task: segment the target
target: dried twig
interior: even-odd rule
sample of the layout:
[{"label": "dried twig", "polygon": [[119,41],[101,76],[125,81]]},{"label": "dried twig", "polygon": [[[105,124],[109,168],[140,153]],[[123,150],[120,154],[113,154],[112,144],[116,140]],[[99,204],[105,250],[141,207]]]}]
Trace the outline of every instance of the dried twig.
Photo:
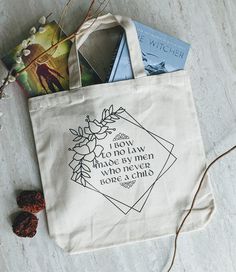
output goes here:
[{"label": "dried twig", "polygon": [[[97,17],[101,15],[104,10],[105,10],[108,5],[110,1],[111,0],[103,0],[100,4],[98,8],[95,10],[94,15],[95,16]],[[99,9],[103,6],[103,8],[101,10]],[[104,7],[103,5],[105,3]]]},{"label": "dried twig", "polygon": [[82,22],[79,26],[76,31],[71,34],[67,37],[56,43],[50,47],[42,53],[40,54],[35,58],[25,67],[16,73],[16,77],[17,77],[22,73],[29,69],[35,61],[36,61],[40,58],[41,58],[48,53],[48,52],[64,42],[71,39],[75,38],[75,37],[82,26],[87,20],[89,16],[90,11],[91,11],[93,6],[95,2],[95,0],[92,0],[88,10]]},{"label": "dried twig", "polygon": [[2,99],[4,94],[4,88],[8,85],[9,79],[13,72],[14,68],[11,68],[8,72],[8,73],[6,77],[3,81],[3,83],[0,87],[0,99]]},{"label": "dried twig", "polygon": [[4,93],[3,92],[5,87],[6,87],[8,80],[9,74],[10,76],[10,71],[9,71],[6,78],[5,78],[1,87],[0,88],[0,99],[2,99]]},{"label": "dried twig", "polygon": [[[95,3],[95,0],[91,0],[89,7],[83,20],[79,26],[76,30],[76,31],[72,33],[67,37],[57,42],[51,46],[32,60],[27,66],[23,68],[19,71],[15,73],[14,77],[16,78],[21,74],[26,71],[39,59],[46,55],[48,52],[57,47],[61,44],[69,40],[70,40],[74,39],[80,30],[83,24],[88,20],[92,18],[90,14]],[[12,71],[8,73],[8,74],[2,85],[1,87],[0,85],[0,98],[2,98],[3,93],[5,86],[6,86],[8,77],[11,76]],[[69,4],[72,0],[67,2],[66,8],[66,10]],[[96,20],[98,16],[95,16],[94,19]],[[51,13],[46,17],[48,18],[51,14]],[[92,25],[94,22],[91,23],[91,24]]]},{"label": "dried twig", "polygon": [[[58,22],[59,27],[61,28],[59,32],[59,36],[58,37],[57,42],[60,40],[63,26],[62,23],[63,20],[68,10],[69,6],[73,0],[68,0],[66,4],[63,8],[61,13],[60,18]],[[57,30],[55,30],[52,37],[51,45],[55,44],[54,43],[54,41],[53,43]]]},{"label": "dried twig", "polygon": [[204,182],[204,179],[207,173],[211,167],[213,165],[220,159],[225,156],[231,152],[235,149],[236,149],[236,146],[234,146],[228,150],[214,159],[208,166],[203,173],[202,177],[200,181],[197,189],[192,200],[192,202],[189,210],[185,216],[184,217],[181,223],[176,232],[174,244],[174,250],[172,258],[171,263],[167,271],[168,272],[170,272],[174,264],[176,256],[177,248],[177,243],[179,235],[183,227],[185,222],[191,213],[193,209],[195,202],[202,186]]}]

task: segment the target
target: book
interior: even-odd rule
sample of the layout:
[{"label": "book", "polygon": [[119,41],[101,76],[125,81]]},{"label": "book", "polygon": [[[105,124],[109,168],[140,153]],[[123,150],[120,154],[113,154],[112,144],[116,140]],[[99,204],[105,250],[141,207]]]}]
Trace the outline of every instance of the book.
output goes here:
[{"label": "book", "polygon": [[[17,81],[24,91],[27,97],[31,97],[66,90],[70,89],[69,88],[68,59],[72,44],[73,43],[69,40],[62,43],[55,48],[46,53],[46,55],[36,61],[29,69],[18,76]],[[20,70],[26,66],[34,59],[50,47],[52,43],[53,36],[57,39],[61,40],[67,36],[65,34],[54,20],[45,26],[45,31],[42,33],[37,32],[35,35],[35,39],[26,47],[32,52],[27,56],[22,56],[22,63],[17,64],[16,71]],[[83,86],[101,83],[101,80],[94,69],[90,65],[84,57],[79,53],[82,83]],[[22,49],[22,44],[20,44],[8,52],[2,59],[2,61],[6,67],[9,71],[16,62],[17,52]]]},{"label": "book", "polygon": [[[169,35],[161,32],[150,27],[144,25],[136,21],[134,21],[138,36],[142,53],[143,62],[147,75],[154,75],[169,72],[171,72],[183,69],[186,61],[190,46],[189,44],[183,41]],[[125,34],[123,34],[112,68],[108,77],[108,82],[112,82],[124,80],[133,78],[133,74],[129,56],[129,53],[126,39]]]}]

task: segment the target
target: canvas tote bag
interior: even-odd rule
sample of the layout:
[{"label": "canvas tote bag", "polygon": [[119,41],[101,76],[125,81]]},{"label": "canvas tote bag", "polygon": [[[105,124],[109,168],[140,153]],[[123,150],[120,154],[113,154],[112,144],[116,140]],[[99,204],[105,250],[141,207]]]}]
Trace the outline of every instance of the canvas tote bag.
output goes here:
[{"label": "canvas tote bag", "polygon": [[[131,19],[111,14],[107,14],[84,24],[72,47],[69,59],[70,90],[29,99],[29,107],[46,204],[46,210],[50,235],[60,247],[71,253],[78,253],[136,241],[144,240],[175,233],[178,224],[188,210],[202,172],[207,167],[200,130],[191,90],[189,77],[185,70],[161,75],[146,76],[136,31]],[[81,87],[81,78],[77,51],[92,32],[113,27],[120,24],[126,33],[134,79],[118,82]],[[183,229],[189,231],[202,227],[207,223],[214,209],[214,201],[208,179],[206,180],[197,199],[195,206]]]}]

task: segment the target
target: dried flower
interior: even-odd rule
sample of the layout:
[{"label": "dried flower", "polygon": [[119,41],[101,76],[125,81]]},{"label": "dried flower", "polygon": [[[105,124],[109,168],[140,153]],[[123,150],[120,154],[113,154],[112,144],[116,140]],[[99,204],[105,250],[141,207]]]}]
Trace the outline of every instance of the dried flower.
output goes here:
[{"label": "dried flower", "polygon": [[23,55],[26,56],[27,56],[32,52],[28,49],[24,49],[23,51]]},{"label": "dried flower", "polygon": [[43,33],[45,31],[45,27],[39,27],[39,28],[38,32],[41,33]]},{"label": "dried flower", "polygon": [[33,27],[31,28],[29,33],[32,35],[36,33],[37,31],[35,27]]},{"label": "dried flower", "polygon": [[46,18],[47,17],[43,16],[39,19],[39,23],[42,25],[45,25],[46,23]]}]

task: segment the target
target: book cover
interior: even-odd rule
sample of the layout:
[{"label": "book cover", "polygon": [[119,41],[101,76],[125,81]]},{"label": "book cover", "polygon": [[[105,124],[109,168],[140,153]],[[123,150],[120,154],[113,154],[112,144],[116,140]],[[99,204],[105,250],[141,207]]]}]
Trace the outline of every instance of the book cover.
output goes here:
[{"label": "book cover", "polygon": [[[147,75],[153,75],[180,70],[184,68],[186,60],[190,46],[189,44],[176,38],[135,21],[134,21],[137,31],[141,49],[144,64]],[[125,34],[123,34],[112,69],[108,78],[108,82],[111,82],[129,79],[133,78],[133,75],[129,55]]]},{"label": "book cover", "polygon": [[[17,79],[17,81],[28,97],[31,97],[59,91],[67,90],[69,87],[68,59],[72,43],[70,40],[62,43],[47,53],[43,57],[38,59],[29,69],[21,74]],[[54,21],[47,24],[43,33],[36,33],[34,41],[26,48],[32,52],[27,56],[22,57],[23,62],[17,65],[17,72],[26,66],[39,55],[51,46],[54,33],[56,38],[60,36],[60,40],[67,36],[61,30],[58,24]],[[84,86],[101,83],[101,81],[94,69],[89,64],[85,58],[79,53],[80,64],[82,76],[82,85]],[[22,44],[20,44],[6,54],[2,59],[2,60],[8,70],[16,63],[17,52],[22,49]]]}]

